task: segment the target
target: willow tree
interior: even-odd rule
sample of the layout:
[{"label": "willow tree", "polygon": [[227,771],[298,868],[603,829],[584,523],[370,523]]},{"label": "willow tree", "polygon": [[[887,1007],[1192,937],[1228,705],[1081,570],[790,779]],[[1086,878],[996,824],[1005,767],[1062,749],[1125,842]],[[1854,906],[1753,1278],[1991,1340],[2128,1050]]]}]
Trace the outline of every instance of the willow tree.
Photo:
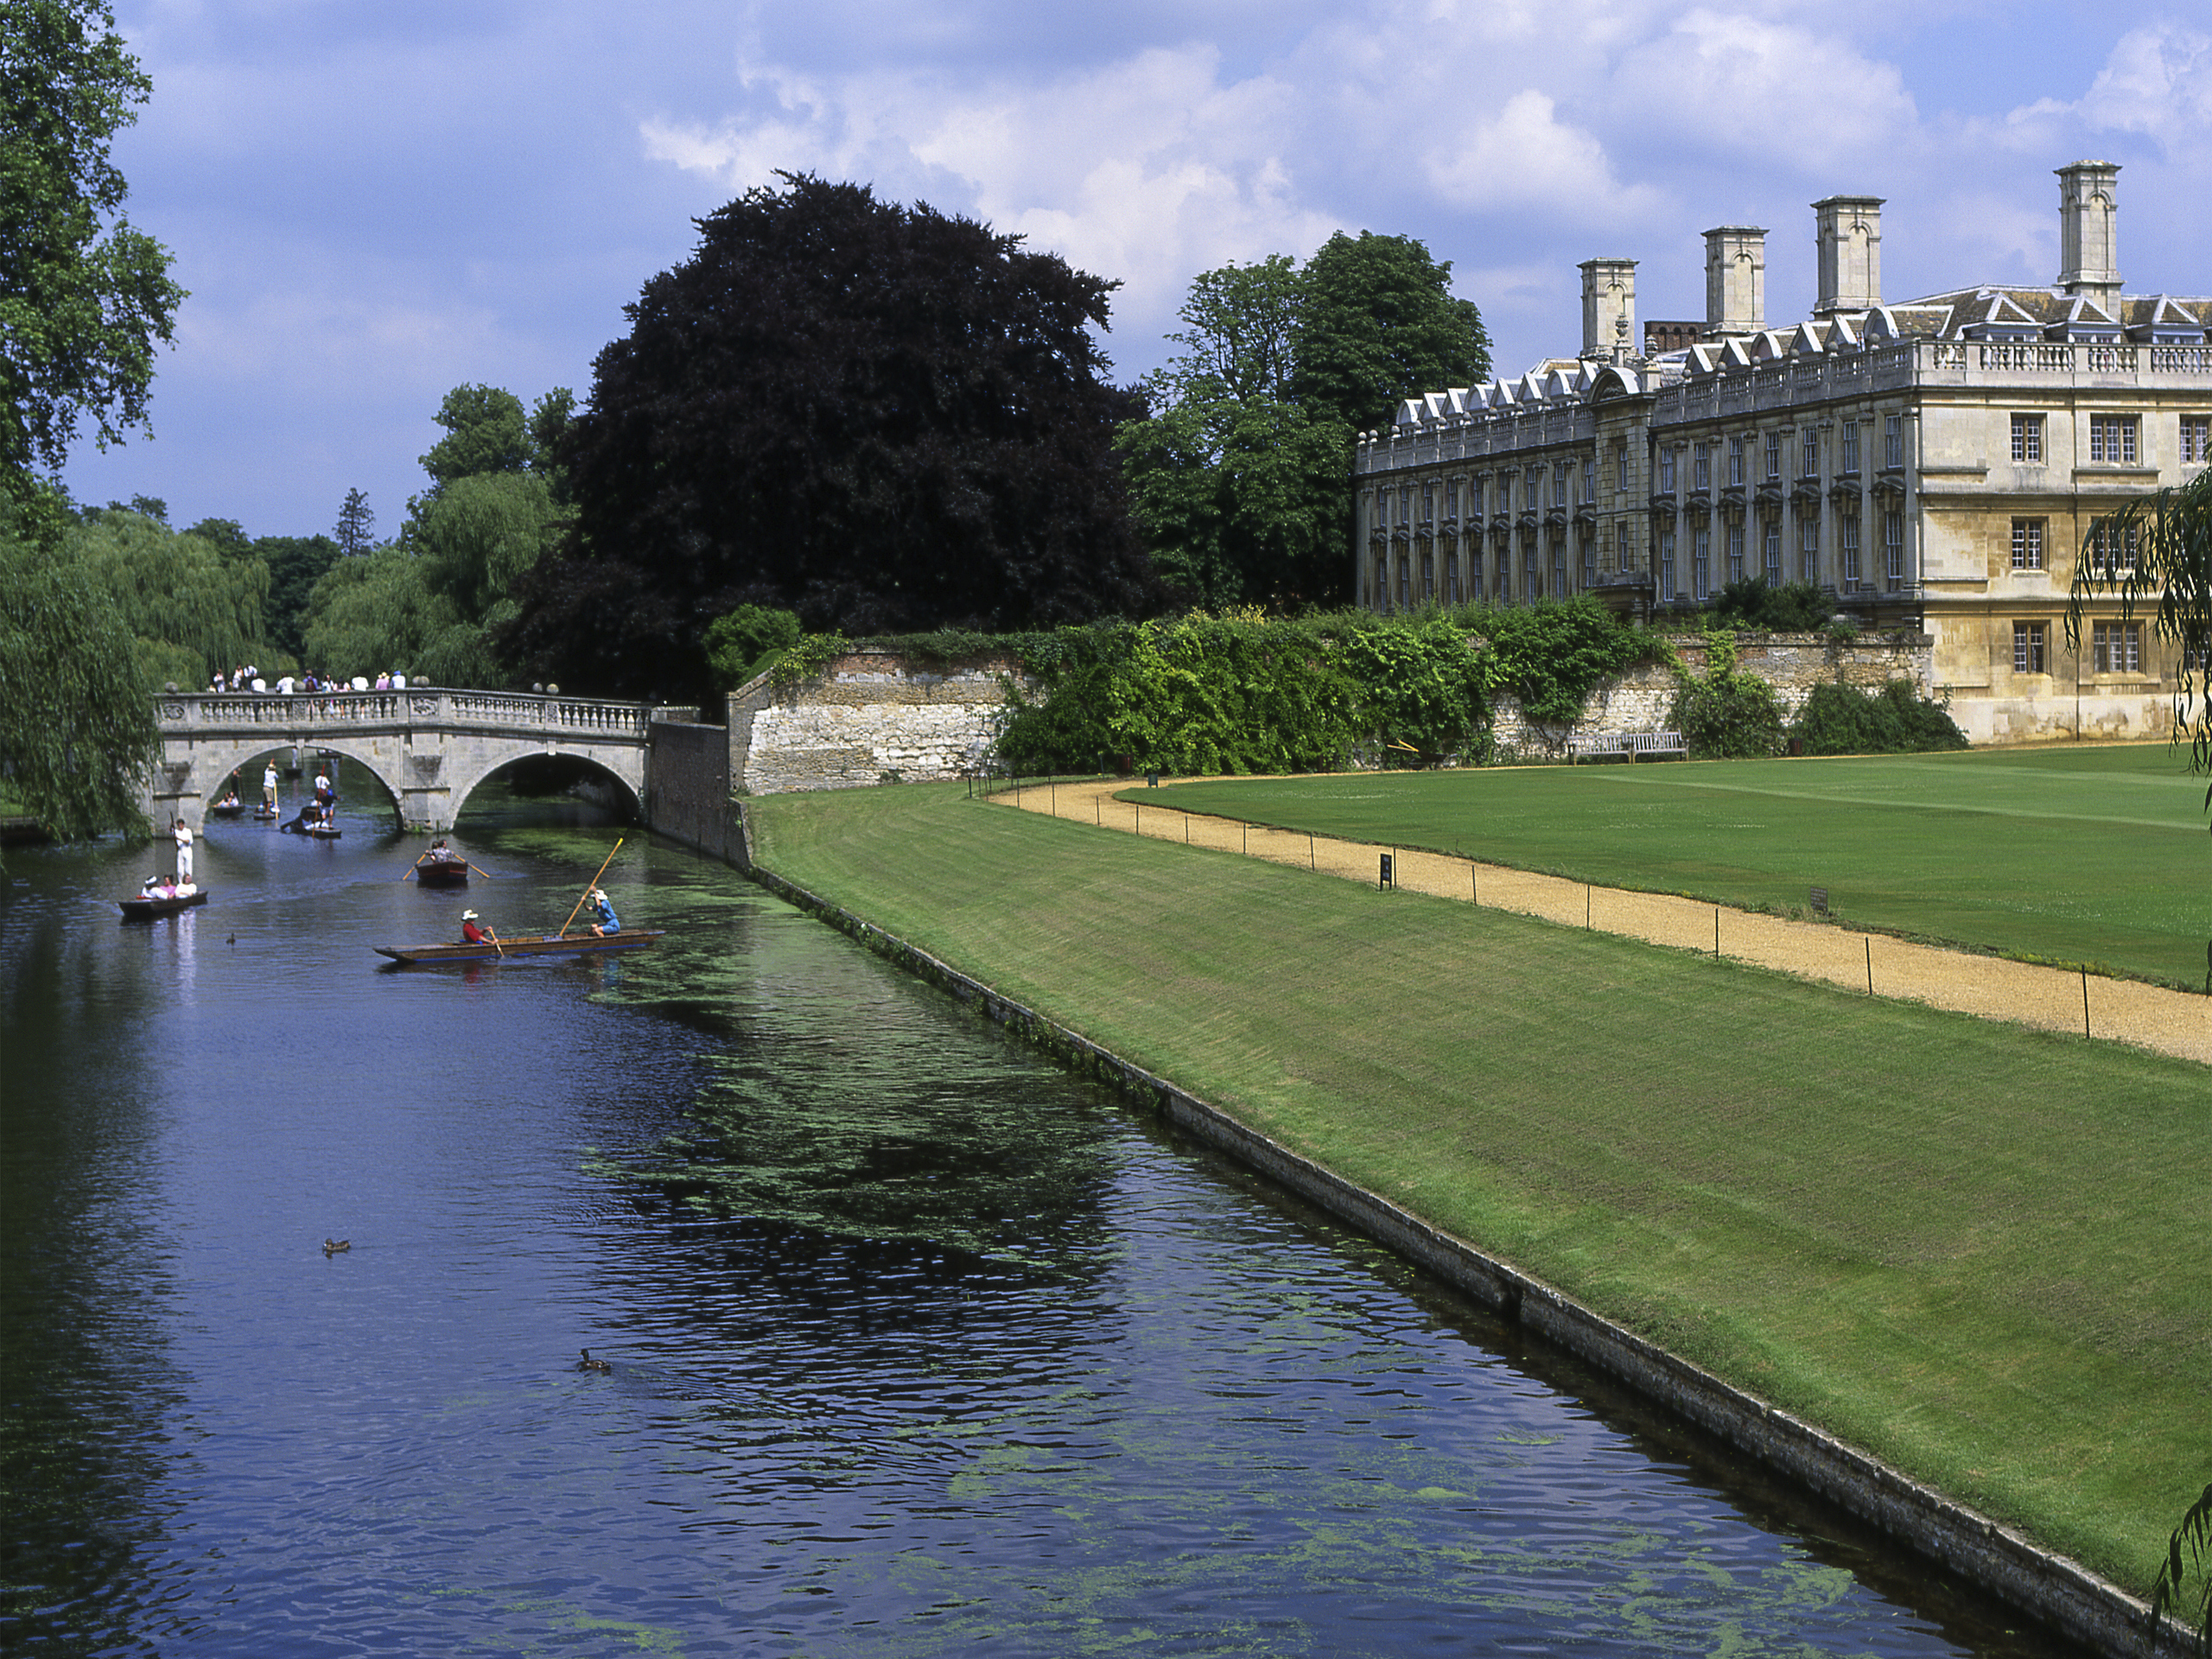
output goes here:
[{"label": "willow tree", "polygon": [[[2084,612],[2091,599],[2118,596],[2122,623],[2148,612],[2153,637],[2173,647],[2179,664],[2173,707],[2175,741],[2190,740],[2192,771],[2212,772],[2212,470],[2183,486],[2166,488],[2093,522],[2076,563],[2064,631],[2069,651],[2080,652]],[[2207,807],[2212,809],[2212,787],[2208,787]]]},{"label": "willow tree", "polygon": [[70,840],[111,830],[143,830],[137,785],[160,753],[154,696],[135,653],[133,639],[111,598],[79,563],[59,552],[22,541],[0,539],[0,785],[54,836]]}]

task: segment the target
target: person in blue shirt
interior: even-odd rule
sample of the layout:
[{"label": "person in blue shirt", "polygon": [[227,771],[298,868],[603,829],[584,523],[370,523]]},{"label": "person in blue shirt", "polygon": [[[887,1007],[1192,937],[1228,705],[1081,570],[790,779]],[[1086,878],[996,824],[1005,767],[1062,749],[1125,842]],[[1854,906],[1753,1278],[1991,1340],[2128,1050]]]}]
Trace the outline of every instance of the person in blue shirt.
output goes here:
[{"label": "person in blue shirt", "polygon": [[621,925],[609,899],[603,891],[594,888],[591,895],[591,901],[594,906],[594,918],[591,930],[594,936],[602,937],[620,931]]}]

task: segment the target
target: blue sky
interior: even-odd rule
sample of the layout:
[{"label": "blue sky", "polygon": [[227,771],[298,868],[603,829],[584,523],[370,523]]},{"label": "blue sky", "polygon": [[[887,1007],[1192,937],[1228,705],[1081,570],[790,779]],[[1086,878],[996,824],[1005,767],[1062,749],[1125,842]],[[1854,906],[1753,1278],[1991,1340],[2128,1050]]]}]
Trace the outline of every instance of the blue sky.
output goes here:
[{"label": "blue sky", "polygon": [[1122,379],[1155,367],[1192,276],[1227,261],[1309,252],[1337,228],[1418,235],[1484,310],[1503,373],[1580,343],[1578,262],[1598,255],[1637,257],[1640,316],[1702,316],[1702,230],[1726,222],[1768,226],[1768,319],[1800,317],[1813,297],[1812,200],[1834,193],[1884,196],[1884,293],[1894,300],[1978,282],[2050,282],[2058,262],[2056,167],[2087,156],[2120,162],[2120,263],[2131,292],[2212,293],[2212,229],[2202,158],[2212,146],[2212,28],[2200,9],[1870,0],[1845,12],[1802,0],[1687,5],[1660,0],[1231,0],[1052,7],[1027,0],[813,0],[808,4],[384,0],[120,0],[117,22],[155,81],[153,99],[117,146],[136,224],[171,248],[188,299],[154,389],[153,434],[104,454],[83,443],[66,476],[80,500],[162,497],[179,525],[219,516],[257,535],[327,531],[348,487],[363,487],[385,534],[402,518],[445,391],[464,382],[588,393],[591,364],[644,281],[690,251],[693,219],[781,168],[870,181],[880,194],[977,216],[1122,284],[1106,346]]}]

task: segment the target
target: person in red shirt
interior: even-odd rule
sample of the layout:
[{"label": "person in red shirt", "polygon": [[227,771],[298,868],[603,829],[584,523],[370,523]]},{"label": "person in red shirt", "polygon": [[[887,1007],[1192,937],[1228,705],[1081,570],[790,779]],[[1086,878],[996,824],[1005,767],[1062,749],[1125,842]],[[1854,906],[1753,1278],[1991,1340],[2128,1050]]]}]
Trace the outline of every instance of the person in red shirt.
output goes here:
[{"label": "person in red shirt", "polygon": [[472,909],[463,912],[462,942],[467,944],[499,943],[495,933],[487,926],[480,925],[478,913]]}]

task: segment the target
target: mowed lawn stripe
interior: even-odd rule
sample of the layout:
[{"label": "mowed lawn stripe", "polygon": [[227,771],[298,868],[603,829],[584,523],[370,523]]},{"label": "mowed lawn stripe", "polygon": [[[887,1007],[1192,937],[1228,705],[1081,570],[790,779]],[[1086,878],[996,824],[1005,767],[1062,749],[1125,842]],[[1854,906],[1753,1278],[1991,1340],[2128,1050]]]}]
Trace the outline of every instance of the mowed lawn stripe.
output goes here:
[{"label": "mowed lawn stripe", "polygon": [[2212,1416],[2201,1408],[2212,1319],[2212,1271],[2197,1249],[2212,1076],[2190,1063],[1842,994],[1764,971],[1411,893],[1388,894],[1262,862],[968,801],[956,788],[907,787],[753,802],[762,862],[1661,1342],[2139,1590],[2172,1522],[2212,1471]]},{"label": "mowed lawn stripe", "polygon": [[2084,961],[2171,984],[2202,985],[2212,931],[2212,837],[2206,835],[2204,783],[2162,745],[2099,749],[1801,761],[1674,763],[1192,782],[1141,792],[1157,804],[1379,844],[1420,848],[1624,888],[1685,893],[1743,908],[1802,909],[1819,886],[1847,924],[2054,960]]}]

